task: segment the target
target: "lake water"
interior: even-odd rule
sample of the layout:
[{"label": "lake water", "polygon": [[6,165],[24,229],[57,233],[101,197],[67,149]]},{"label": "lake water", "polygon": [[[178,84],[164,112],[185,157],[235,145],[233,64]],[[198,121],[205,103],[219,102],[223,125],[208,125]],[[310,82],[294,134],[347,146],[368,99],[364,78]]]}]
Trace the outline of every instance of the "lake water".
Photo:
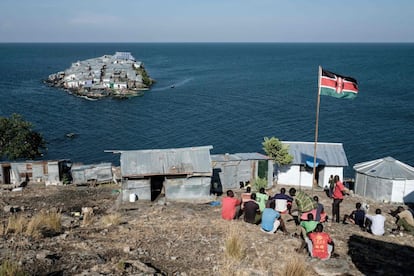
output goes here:
[{"label": "lake water", "polygon": [[[389,156],[409,164],[414,165],[414,54],[414,44],[343,44],[211,43],[71,44],[0,44],[0,116],[8,116],[13,113],[21,113],[48,141],[48,152],[42,159],[59,159],[66,158],[86,164],[104,162],[119,163],[119,156],[104,152],[109,150],[153,149],[213,145],[212,154],[244,152],[263,152],[261,144],[265,136],[273,136],[286,141],[314,141],[317,88],[318,66],[337,73],[352,76],[358,80],[360,92],[356,100],[344,100],[321,96],[319,124],[319,142],[343,142],[350,166],[345,172],[345,176],[353,177],[352,166],[356,163]],[[52,74],[70,67],[72,62],[113,53],[117,51],[127,51],[144,63],[147,73],[158,82],[143,96],[125,100],[107,99],[92,101],[70,95],[64,91],[46,86],[42,81]],[[75,139],[66,138],[65,133],[78,133]]]}]

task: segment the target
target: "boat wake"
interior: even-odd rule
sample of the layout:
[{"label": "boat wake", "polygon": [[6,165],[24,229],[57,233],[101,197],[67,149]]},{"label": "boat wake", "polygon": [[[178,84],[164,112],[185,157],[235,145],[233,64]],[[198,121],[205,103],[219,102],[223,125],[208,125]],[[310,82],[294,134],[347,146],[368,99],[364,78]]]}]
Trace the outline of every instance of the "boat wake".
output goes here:
[{"label": "boat wake", "polygon": [[193,80],[193,78],[187,78],[178,82],[174,82],[167,86],[159,87],[151,89],[153,91],[162,91],[170,89],[179,87],[184,85],[189,82]]},{"label": "boat wake", "polygon": [[92,101],[96,101],[99,99],[92,98],[85,96],[78,96],[76,97],[82,98],[86,100]]}]

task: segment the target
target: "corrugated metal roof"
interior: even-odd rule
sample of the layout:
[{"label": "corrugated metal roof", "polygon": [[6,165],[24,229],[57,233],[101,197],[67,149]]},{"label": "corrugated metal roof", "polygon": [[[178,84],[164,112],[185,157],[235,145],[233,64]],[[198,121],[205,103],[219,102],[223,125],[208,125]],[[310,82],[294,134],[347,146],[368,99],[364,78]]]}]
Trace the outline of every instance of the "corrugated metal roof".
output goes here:
[{"label": "corrugated metal roof", "polygon": [[165,175],[187,175],[206,174],[211,175],[212,171],[210,153],[211,146],[206,146],[202,147],[181,148],[169,149],[138,150],[132,151],[112,151],[116,153],[122,154],[120,158],[121,170],[123,177],[134,176]]},{"label": "corrugated metal roof", "polygon": [[359,173],[365,174],[370,176],[389,179],[414,179],[414,168],[391,157],[387,157],[378,159],[361,163],[355,164],[353,168]]},{"label": "corrugated metal roof", "polygon": [[[318,165],[333,166],[348,166],[348,162],[342,143],[323,143],[317,142],[317,152],[316,156]],[[311,161],[313,164],[314,152],[314,142],[302,142],[282,141],[282,144],[289,146],[289,152],[293,157],[292,164],[298,165],[299,164],[306,164],[306,161]]]},{"label": "corrugated metal roof", "polygon": [[227,154],[221,154],[211,155],[212,162],[213,161],[217,162],[234,161],[255,160],[267,160],[272,159],[267,156],[259,153],[239,153],[231,154],[225,153]]}]

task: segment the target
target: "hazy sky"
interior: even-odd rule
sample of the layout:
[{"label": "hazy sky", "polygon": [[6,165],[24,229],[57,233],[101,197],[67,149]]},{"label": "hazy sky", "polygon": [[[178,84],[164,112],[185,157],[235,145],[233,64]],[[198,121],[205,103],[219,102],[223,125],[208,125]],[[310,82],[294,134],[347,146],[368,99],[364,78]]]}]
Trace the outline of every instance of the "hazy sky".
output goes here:
[{"label": "hazy sky", "polygon": [[307,0],[156,0],[0,0],[0,42],[414,42],[414,0],[349,0],[345,1]]}]

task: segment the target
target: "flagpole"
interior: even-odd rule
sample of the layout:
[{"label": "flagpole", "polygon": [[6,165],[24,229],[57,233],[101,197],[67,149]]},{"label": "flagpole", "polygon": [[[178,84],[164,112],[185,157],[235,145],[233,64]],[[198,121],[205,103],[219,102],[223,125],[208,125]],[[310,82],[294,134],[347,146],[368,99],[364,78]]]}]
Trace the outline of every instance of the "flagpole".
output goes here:
[{"label": "flagpole", "polygon": [[318,84],[317,103],[316,114],[315,133],[314,151],[313,168],[313,176],[312,181],[313,179],[312,188],[312,192],[316,182],[316,161],[317,149],[318,133],[319,117],[320,97],[320,93],[321,85],[320,81],[321,81],[322,70],[321,66],[319,66],[318,75]]}]

